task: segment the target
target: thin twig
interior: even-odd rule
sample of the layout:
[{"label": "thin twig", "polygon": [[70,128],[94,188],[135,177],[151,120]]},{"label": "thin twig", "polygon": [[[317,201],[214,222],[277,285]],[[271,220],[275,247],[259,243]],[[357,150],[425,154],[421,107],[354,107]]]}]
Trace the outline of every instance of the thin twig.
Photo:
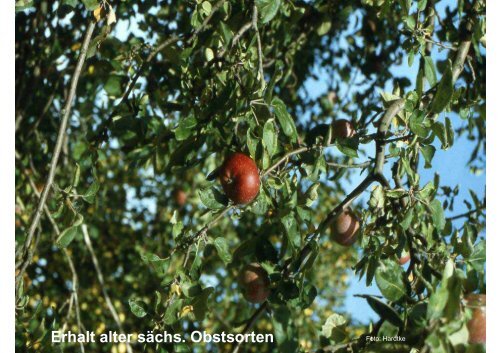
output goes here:
[{"label": "thin twig", "polygon": [[464,213],[453,216],[447,218],[447,220],[451,220],[450,221],[466,217],[468,217],[476,213],[483,211],[485,209],[484,205],[483,207],[477,208]]},{"label": "thin twig", "polygon": [[[78,330],[80,334],[82,331],[82,326],[81,322],[79,305],[78,292],[78,278],[74,264],[67,250],[68,249],[62,249],[69,266],[72,273],[72,295],[74,299],[74,304],[77,322]],[[85,353],[84,345],[80,341],[80,348],[82,353]]]},{"label": "thin twig", "polygon": [[[98,259],[94,251],[92,243],[89,235],[87,225],[83,223],[81,227],[83,233],[84,239],[86,246],[90,253],[94,267],[96,271],[98,280],[101,286],[102,293],[104,297],[107,306],[121,334],[124,334],[123,328],[120,321],[119,316],[110,298],[108,293],[107,288],[99,263]],[[129,343],[126,342],[127,353],[133,353],[132,349]]]},{"label": "thin twig", "polygon": [[83,66],[92,35],[95,28],[95,21],[91,20],[84,37],[82,47],[75,70],[71,79],[70,90],[64,107],[62,111],[62,117],[57,138],[56,144],[52,158],[49,171],[45,185],[32,221],[30,226],[24,246],[24,252],[28,249],[31,244],[33,236],[38,225],[51,188],[53,183],[56,170],[60,154],[62,149],[69,117],[71,113],[72,104],[74,99],[78,82]]},{"label": "thin twig", "polygon": [[265,80],[263,68],[263,57],[261,41],[260,35],[258,27],[258,10],[256,5],[254,5],[253,8],[252,25],[256,33],[257,40],[258,54],[259,73],[261,84],[261,88],[265,90],[266,83],[265,85]]},{"label": "thin twig", "polygon": [[234,47],[236,44],[245,33],[251,28],[252,28],[253,22],[251,21],[249,21],[240,28],[240,29],[233,38],[231,42],[231,47]]},{"label": "thin twig", "polygon": [[327,165],[336,168],[348,168],[346,169],[353,168],[365,168],[370,166],[373,162],[371,161],[366,161],[361,163],[355,164],[345,164],[333,162],[326,162]]},{"label": "thin twig", "polygon": [[208,24],[215,13],[216,12],[223,6],[226,0],[219,0],[216,4],[212,6],[212,9],[210,13],[204,20],[198,29],[196,29],[190,37],[188,41],[188,43],[190,43],[198,36],[201,31],[203,31]]},{"label": "thin twig", "polygon": [[467,58],[467,62],[469,67],[471,71],[473,81],[476,81],[476,76],[475,71],[473,67],[471,58],[468,55]]},{"label": "thin twig", "polygon": [[[71,312],[72,307],[74,306],[78,329],[81,334],[82,328],[80,310],[79,306],[78,291],[78,277],[75,266],[67,249],[63,249],[63,253],[69,266],[70,270],[72,274],[72,284],[70,300],[70,306],[69,304],[67,319],[68,319]],[[60,230],[57,224],[54,220],[47,206],[48,205],[44,205],[43,210],[47,218],[51,224],[57,237],[61,234]],[[41,195],[37,190],[34,182],[32,178],[28,175],[26,175],[31,187],[32,187],[37,198],[41,199]],[[80,343],[80,348],[82,353],[86,353],[83,344],[84,343]],[[31,262],[32,254],[28,257],[30,261],[26,261],[26,268]],[[22,276],[23,271],[19,273]],[[17,290],[16,293],[17,296]]]},{"label": "thin twig", "polygon": [[454,46],[449,46],[440,42],[435,41],[432,39],[428,38],[424,38],[425,41],[427,42],[443,48],[446,49],[454,51],[455,51],[459,50]]},{"label": "thin twig", "polygon": [[268,175],[274,170],[277,168],[284,162],[289,158],[294,155],[300,154],[311,150],[313,148],[309,147],[302,147],[287,153],[274,164],[265,171],[262,173],[262,177],[266,177]]},{"label": "thin twig", "polygon": [[[263,312],[265,311],[268,305],[267,301],[260,305],[260,306],[248,320],[241,334],[246,334],[254,325]],[[236,342],[231,353],[238,353],[239,350],[242,343],[242,341],[238,342]]]}]

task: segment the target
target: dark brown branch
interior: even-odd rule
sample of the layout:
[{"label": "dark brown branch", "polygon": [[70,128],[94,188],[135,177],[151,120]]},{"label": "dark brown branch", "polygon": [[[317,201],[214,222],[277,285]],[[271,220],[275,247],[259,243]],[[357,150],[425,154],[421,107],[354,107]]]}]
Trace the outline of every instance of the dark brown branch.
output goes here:
[{"label": "dark brown branch", "polygon": [[[268,306],[268,302],[267,301],[260,305],[260,306],[249,319],[243,330],[240,334],[246,334],[254,325],[256,323],[258,319]],[[236,342],[231,353],[238,353],[240,347],[242,343],[243,342]]]},{"label": "dark brown branch", "polygon": [[464,213],[449,217],[446,219],[451,221],[466,217],[469,217],[475,214],[484,210],[485,209],[485,205],[481,207],[477,208]]}]

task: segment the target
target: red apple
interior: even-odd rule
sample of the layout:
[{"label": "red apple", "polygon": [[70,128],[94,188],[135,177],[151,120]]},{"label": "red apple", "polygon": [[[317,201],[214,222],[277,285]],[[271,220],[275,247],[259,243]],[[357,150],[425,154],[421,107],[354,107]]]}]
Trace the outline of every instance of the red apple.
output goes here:
[{"label": "red apple", "polygon": [[334,121],[332,126],[333,130],[333,137],[338,138],[348,138],[353,137],[356,133],[356,129],[355,131],[353,124],[349,121],[344,119],[341,119]]},{"label": "red apple", "polygon": [[175,202],[177,206],[181,207],[184,206],[187,200],[187,197],[186,192],[180,189],[175,189],[173,193],[173,197]]},{"label": "red apple", "polygon": [[218,173],[219,179],[227,197],[237,204],[246,204],[252,201],[258,194],[260,186],[260,179],[258,167],[252,159],[245,154],[237,152],[232,154],[226,158]]},{"label": "red apple", "polygon": [[474,344],[486,344],[486,294],[469,294],[465,299],[466,305],[472,309],[472,318],[468,321],[467,326],[469,333],[469,343]]},{"label": "red apple", "polygon": [[351,246],[357,239],[360,227],[360,223],[359,219],[355,213],[349,208],[347,208],[340,213],[334,221],[331,227],[331,231],[333,236],[333,240],[341,245],[346,246]]},{"label": "red apple", "polygon": [[403,252],[401,255],[400,259],[399,257],[399,263],[400,265],[404,265],[409,261],[411,257],[409,253],[408,252]]},{"label": "red apple", "polygon": [[250,263],[243,268],[239,275],[239,283],[243,290],[243,294],[246,300],[252,303],[261,303],[265,301],[268,297],[270,293],[270,280],[267,272],[260,264],[256,263]]}]

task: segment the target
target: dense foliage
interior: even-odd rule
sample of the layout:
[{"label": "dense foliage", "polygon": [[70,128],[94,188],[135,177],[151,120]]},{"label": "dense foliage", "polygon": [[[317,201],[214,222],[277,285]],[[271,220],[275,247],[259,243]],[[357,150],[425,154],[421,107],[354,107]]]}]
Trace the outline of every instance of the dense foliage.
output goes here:
[{"label": "dense foliage", "polygon": [[[460,135],[473,142],[469,164],[470,172],[481,173],[485,166],[485,0],[453,0],[445,7],[440,0],[354,0],[350,1],[232,0],[120,0],[16,0],[16,351],[207,352],[473,352],[485,350],[481,344],[469,344],[468,322],[474,310],[464,298],[470,293],[485,293],[485,196],[439,182],[440,166],[432,161],[437,149],[452,151]],[[140,333],[155,332],[188,333],[195,330],[274,333],[274,344],[198,344],[187,342],[164,344],[51,344],[51,330]],[[228,154],[239,150],[254,159],[260,171],[260,193],[247,206],[230,203],[214,173]],[[378,287],[383,297],[363,296],[380,318],[368,326],[355,321],[342,305],[350,278]],[[244,300],[237,274],[248,263],[260,263],[270,276],[270,297],[260,305]],[[337,216],[349,207],[362,224],[356,244],[345,247],[332,240],[331,227]],[[350,120],[357,134],[339,134],[332,121]],[[459,215],[454,210],[456,197],[466,197],[468,212]],[[405,342],[367,341],[367,337],[404,336]],[[422,183],[420,174],[425,167],[436,173],[433,181]],[[398,261],[407,252],[411,260],[403,268]],[[415,77],[399,73],[416,72]]]}]

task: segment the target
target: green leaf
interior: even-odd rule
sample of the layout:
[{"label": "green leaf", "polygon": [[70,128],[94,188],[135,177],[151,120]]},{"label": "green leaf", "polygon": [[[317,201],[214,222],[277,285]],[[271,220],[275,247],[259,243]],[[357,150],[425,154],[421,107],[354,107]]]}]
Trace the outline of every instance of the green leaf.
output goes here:
[{"label": "green leaf", "polygon": [[434,199],[430,204],[429,206],[432,213],[431,215],[435,227],[440,231],[444,228],[446,221],[444,216],[444,212],[440,201],[436,199]]},{"label": "green leaf", "polygon": [[256,214],[259,215],[263,215],[267,212],[268,208],[267,198],[266,197],[265,193],[261,191],[258,195],[256,199],[252,204],[251,211]]},{"label": "green leaf", "polygon": [[212,287],[207,287],[194,299],[192,303],[193,307],[193,312],[196,320],[198,321],[202,321],[205,317],[208,310],[208,300],[210,295],[214,292],[214,288]]},{"label": "green leaf", "polygon": [[395,326],[400,327],[403,325],[403,321],[400,317],[398,313],[390,306],[381,300],[373,296],[369,295],[359,295],[357,296],[365,298],[372,309],[382,318],[387,320]]},{"label": "green leaf", "polygon": [[272,158],[272,157],[276,151],[277,147],[277,137],[274,126],[274,122],[271,118],[265,123],[263,130],[263,144],[270,157]]},{"label": "green leaf", "polygon": [[357,158],[358,156],[358,147],[359,143],[358,143],[357,139],[351,138],[353,139],[345,139],[337,140],[337,141],[336,145],[340,152],[352,158]]},{"label": "green leaf", "polygon": [[424,11],[427,5],[427,0],[419,0],[418,3],[418,10],[423,11]]},{"label": "green leaf", "polygon": [[96,9],[96,8],[100,6],[99,0],[82,0],[83,3],[86,8],[86,9],[91,11]]},{"label": "green leaf", "polygon": [[318,193],[317,191],[320,185],[320,183],[313,183],[306,192],[305,194],[306,196],[306,201],[305,203],[307,207],[310,207],[318,197]]},{"label": "green leaf", "polygon": [[32,0],[17,0],[15,4],[15,11],[17,12],[34,7],[33,3],[35,2]]},{"label": "green leaf", "polygon": [[183,304],[183,301],[179,299],[174,299],[168,306],[165,311],[164,317],[163,318],[163,322],[167,325],[171,325],[178,321],[178,317],[177,315],[181,308]]},{"label": "green leaf", "polygon": [[388,198],[400,198],[406,195],[407,193],[407,191],[403,189],[389,189],[391,190],[386,190],[385,193]]},{"label": "green leaf", "polygon": [[226,239],[222,237],[219,237],[214,240],[214,245],[220,258],[226,265],[232,261],[232,256],[230,252],[229,253],[229,248]]},{"label": "green leaf", "polygon": [[320,36],[322,36],[328,33],[332,26],[332,24],[331,20],[327,19],[324,19],[316,29],[316,33]]},{"label": "green leaf", "polygon": [[140,300],[131,298],[128,302],[131,310],[134,315],[140,318],[144,317],[147,313],[145,308],[145,304],[141,301]]},{"label": "green leaf", "polygon": [[429,301],[427,312],[427,316],[428,320],[440,318],[448,302],[449,298],[449,292],[448,283],[450,279],[454,273],[454,265],[451,259],[446,262],[445,269],[444,268],[441,284],[439,288],[430,296]]},{"label": "green leaf", "polygon": [[431,111],[437,114],[444,110],[450,102],[453,95],[453,81],[451,67],[451,62],[448,62],[444,73],[438,86],[436,94],[432,102],[431,107]]},{"label": "green leaf", "polygon": [[440,122],[435,122],[432,126],[432,130],[436,136],[437,136],[441,143],[441,149],[446,150],[449,146],[448,139],[448,135],[444,124]]},{"label": "green leaf", "polygon": [[432,160],[436,151],[435,147],[431,145],[423,145],[419,147],[424,158],[425,162],[424,168],[426,168],[427,169],[432,167]]},{"label": "green leaf", "polygon": [[160,276],[164,276],[167,272],[170,264],[170,260],[168,259],[163,259],[158,256],[158,255],[151,253],[142,251],[141,255],[141,259],[148,265],[152,266],[153,270]]},{"label": "green leaf", "polygon": [[486,244],[485,240],[482,240],[474,246],[474,249],[472,253],[468,259],[467,258],[467,263],[471,265],[476,271],[480,273],[484,272],[484,268],[486,263]]},{"label": "green leaf", "polygon": [[294,212],[290,212],[281,218],[281,222],[285,228],[287,235],[288,238],[290,242],[294,247],[298,248],[300,245],[300,235],[297,222],[293,213]]},{"label": "green leaf", "polygon": [[119,76],[115,75],[111,75],[106,82],[104,86],[104,88],[107,93],[110,97],[117,97],[121,95],[122,93],[121,82],[122,84],[122,78]]},{"label": "green leaf", "polygon": [[447,116],[445,119],[445,124],[447,140],[450,147],[453,145],[454,141],[454,130],[451,121]]},{"label": "green leaf", "polygon": [[266,23],[270,21],[274,18],[277,13],[279,9],[281,4],[281,0],[255,0],[255,4],[257,7],[260,18],[262,23]]},{"label": "green leaf", "polygon": [[80,178],[81,171],[80,166],[78,163],[76,163],[74,175],[73,176],[72,187],[75,188],[78,186]]},{"label": "green leaf", "polygon": [[284,134],[291,139],[292,143],[297,141],[297,132],[296,127],[294,121],[291,116],[288,112],[285,105],[281,99],[274,97],[271,103],[274,109],[274,112],[282,129]]},{"label": "green leaf", "polygon": [[409,126],[411,131],[415,133],[417,135],[424,138],[428,136],[429,130],[425,124],[425,114],[422,112],[418,111],[414,111],[410,117],[409,122]]},{"label": "green leaf", "polygon": [[375,209],[379,208],[383,208],[385,202],[385,198],[384,191],[380,185],[377,185],[373,190],[370,197],[369,201],[369,205],[370,207]]},{"label": "green leaf", "polygon": [[250,155],[255,161],[256,157],[256,153],[259,142],[259,140],[253,136],[252,129],[248,129],[247,132],[247,144]]},{"label": "green leaf", "polygon": [[180,120],[178,125],[176,129],[174,131],[176,140],[181,141],[185,140],[186,139],[192,135],[192,129],[197,126],[197,121],[195,117],[193,116],[189,116],[185,118]]},{"label": "green leaf", "polygon": [[405,230],[410,229],[408,228],[412,225],[413,215],[413,210],[411,207],[406,213],[404,216],[403,220],[400,223],[401,227]]},{"label": "green leaf", "polygon": [[88,203],[93,203],[95,199],[95,197],[100,187],[100,183],[96,180],[93,181],[93,182],[86,191],[82,198],[85,201]]},{"label": "green leaf", "polygon": [[407,16],[405,20],[406,25],[410,30],[414,30],[416,25],[416,22],[414,17],[410,15],[411,16]]},{"label": "green leaf", "polygon": [[73,225],[65,229],[56,240],[56,246],[59,248],[66,248],[74,239],[79,232],[79,226],[77,226]]},{"label": "green leaf", "polygon": [[375,279],[378,287],[383,296],[387,299],[391,301],[396,301],[405,295],[405,288],[403,280],[403,276],[401,267],[396,262],[392,261],[386,260],[387,261],[381,262],[375,273]]},{"label": "green leaf", "polygon": [[63,0],[62,4],[67,5],[73,8],[77,6],[79,2],[78,0]]},{"label": "green leaf", "polygon": [[347,323],[346,319],[341,315],[334,313],[328,317],[325,323],[322,327],[322,332],[321,330],[322,335],[328,338],[337,343],[343,341],[347,336],[345,328]]},{"label": "green leaf", "polygon": [[424,69],[425,77],[429,83],[429,84],[432,88],[436,83],[437,81],[437,77],[435,68],[434,63],[431,57],[429,56],[425,56],[424,59]]},{"label": "green leaf", "polygon": [[207,208],[215,210],[224,208],[227,204],[227,198],[218,190],[214,187],[210,187],[210,188],[199,190],[198,193],[201,201]]}]

